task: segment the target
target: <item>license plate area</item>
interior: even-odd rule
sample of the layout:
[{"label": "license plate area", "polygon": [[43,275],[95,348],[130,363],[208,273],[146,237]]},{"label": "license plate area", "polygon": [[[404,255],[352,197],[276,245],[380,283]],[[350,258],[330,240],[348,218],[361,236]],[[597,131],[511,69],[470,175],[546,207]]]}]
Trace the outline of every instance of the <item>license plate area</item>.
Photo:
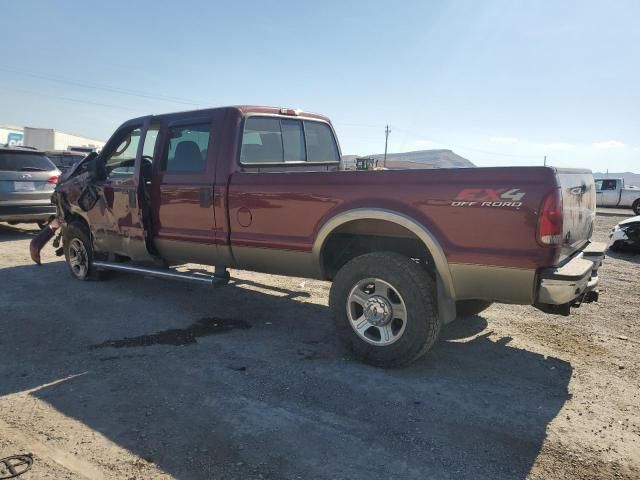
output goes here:
[{"label": "license plate area", "polygon": [[19,192],[30,192],[35,191],[35,183],[32,181],[15,181],[14,184],[14,191]]}]

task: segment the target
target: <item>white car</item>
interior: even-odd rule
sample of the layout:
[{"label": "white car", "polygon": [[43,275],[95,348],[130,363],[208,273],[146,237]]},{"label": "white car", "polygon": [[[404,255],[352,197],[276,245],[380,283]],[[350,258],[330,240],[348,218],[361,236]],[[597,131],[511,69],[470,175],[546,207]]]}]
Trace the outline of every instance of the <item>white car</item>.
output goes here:
[{"label": "white car", "polygon": [[620,250],[626,246],[636,247],[640,247],[640,215],[632,217],[620,222],[612,229],[608,246],[611,250],[616,251]]}]

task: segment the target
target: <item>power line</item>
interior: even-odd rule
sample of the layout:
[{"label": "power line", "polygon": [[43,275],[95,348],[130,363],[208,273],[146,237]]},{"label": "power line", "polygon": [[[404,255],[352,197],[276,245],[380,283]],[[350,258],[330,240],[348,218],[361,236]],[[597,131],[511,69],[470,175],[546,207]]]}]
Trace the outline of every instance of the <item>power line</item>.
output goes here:
[{"label": "power line", "polygon": [[205,102],[191,99],[155,94],[151,94],[133,90],[74,80],[58,77],[50,76],[0,67],[0,71],[29,77],[44,80],[65,84],[86,88],[107,91],[136,97],[156,100],[199,107],[206,106]]},{"label": "power line", "polygon": [[[520,158],[531,159],[537,159],[540,157],[536,155],[525,155],[488,151],[456,144],[454,148],[457,150],[462,150],[489,155]],[[346,126],[350,127],[378,129],[380,125],[376,126],[372,125],[348,123],[348,124],[338,122],[333,125],[340,126]],[[398,131],[413,137],[419,138],[423,136],[395,126],[394,128]],[[451,143],[442,142],[430,140],[434,144],[443,147],[452,147]]]},{"label": "power line", "polygon": [[49,98],[54,99],[62,100],[70,102],[85,104],[104,107],[116,109],[121,111],[126,110],[132,112],[140,113],[142,111],[137,109],[132,109],[128,107],[89,101],[90,100],[82,100],[64,96],[45,94],[41,92],[36,92],[28,90],[17,88],[11,87],[10,92],[17,92]]}]

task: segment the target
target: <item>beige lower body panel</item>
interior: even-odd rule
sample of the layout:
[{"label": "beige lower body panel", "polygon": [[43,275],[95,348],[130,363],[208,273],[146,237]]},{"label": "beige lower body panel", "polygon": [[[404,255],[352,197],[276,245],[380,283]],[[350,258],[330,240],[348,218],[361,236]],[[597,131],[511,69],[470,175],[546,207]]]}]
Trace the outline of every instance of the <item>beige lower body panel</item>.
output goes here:
[{"label": "beige lower body panel", "polygon": [[161,256],[171,264],[188,263],[197,263],[205,265],[225,267],[280,275],[310,278],[322,278],[318,263],[311,252],[307,252],[250,247],[233,247],[231,251],[227,246],[178,241],[157,238],[154,242]]},{"label": "beige lower body panel", "polygon": [[307,252],[290,250],[284,250],[250,247],[238,247],[234,246],[232,249],[235,262],[234,268],[240,269],[280,275],[321,279],[321,273],[317,260],[311,252]]},{"label": "beige lower body panel", "polygon": [[203,244],[194,242],[180,241],[165,239],[155,239],[154,242],[160,256],[171,264],[190,263],[195,263],[207,265],[225,264],[217,262],[218,246],[213,244]]},{"label": "beige lower body panel", "polygon": [[536,273],[535,269],[524,269],[494,266],[463,264],[450,264],[450,269],[454,286],[456,300],[479,299],[503,303],[521,304],[530,305],[534,303],[534,297]]}]

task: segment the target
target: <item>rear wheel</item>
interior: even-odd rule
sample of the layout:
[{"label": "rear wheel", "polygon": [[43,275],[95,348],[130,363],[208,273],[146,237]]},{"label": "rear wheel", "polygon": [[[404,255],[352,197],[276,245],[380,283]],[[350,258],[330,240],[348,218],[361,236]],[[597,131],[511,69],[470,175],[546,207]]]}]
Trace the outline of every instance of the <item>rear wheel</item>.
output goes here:
[{"label": "rear wheel", "polygon": [[632,205],[632,208],[634,212],[636,215],[640,215],[640,199],[636,199]]},{"label": "rear wheel", "polygon": [[440,331],[440,320],[437,313],[434,282],[424,269],[409,258],[393,252],[376,252],[357,257],[343,266],[337,274],[331,287],[330,302],[339,335],[359,360],[375,366],[388,368],[404,366],[416,360],[427,352],[436,341]]},{"label": "rear wheel", "polygon": [[70,272],[74,278],[82,281],[99,279],[99,273],[93,265],[94,254],[88,230],[82,223],[74,222],[65,227],[63,234],[65,258]]},{"label": "rear wheel", "polygon": [[457,318],[466,317],[476,315],[489,308],[493,303],[488,301],[482,300],[463,300],[456,302],[456,306]]}]

